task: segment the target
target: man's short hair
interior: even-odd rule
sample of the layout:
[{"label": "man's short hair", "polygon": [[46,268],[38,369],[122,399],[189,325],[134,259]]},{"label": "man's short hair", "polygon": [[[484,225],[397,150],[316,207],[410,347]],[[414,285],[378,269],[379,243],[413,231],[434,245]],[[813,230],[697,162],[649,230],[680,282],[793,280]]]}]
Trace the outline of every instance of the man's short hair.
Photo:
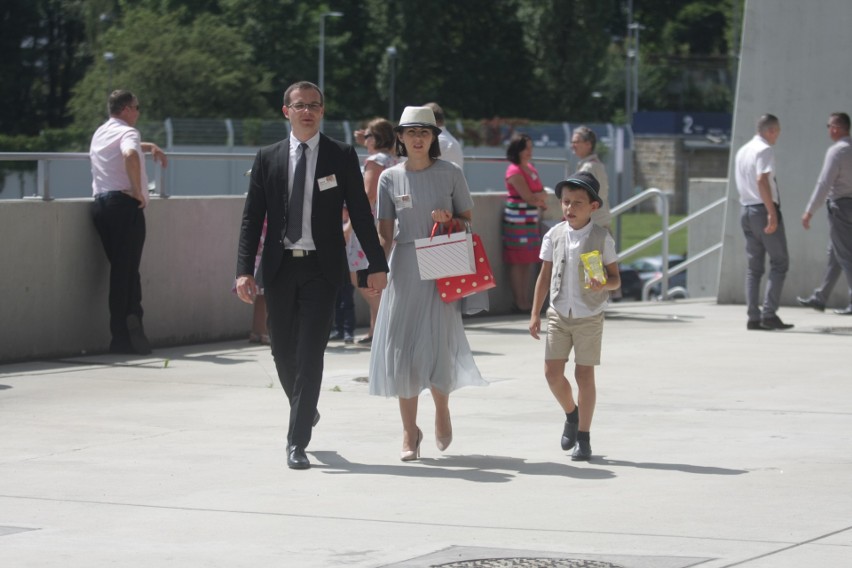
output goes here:
[{"label": "man's short hair", "polygon": [[108,99],[108,113],[112,116],[118,116],[127,106],[131,105],[136,98],[132,92],[125,90],[115,90],[110,95]]},{"label": "man's short hair", "polygon": [[283,98],[283,102],[284,106],[288,106],[290,103],[290,96],[294,90],[305,90],[312,89],[318,92],[320,96],[320,102],[324,107],[324,95],[318,86],[308,81],[299,81],[291,85],[284,91]]},{"label": "man's short hair", "polygon": [[430,102],[422,105],[429,108],[432,110],[435,117],[436,124],[439,126],[443,126],[445,121],[445,116],[441,106],[434,102]]},{"label": "man's short hair", "polygon": [[767,113],[763,115],[758,119],[757,124],[757,129],[759,133],[763,133],[770,129],[779,127],[780,123],[778,117],[772,114]]},{"label": "man's short hair", "polygon": [[830,114],[830,121],[833,121],[838,127],[847,132],[850,130],[850,126],[852,126],[852,123],[850,123],[850,118],[848,114],[844,112],[835,112]]},{"label": "man's short hair", "polygon": [[593,130],[585,126],[580,126],[573,130],[573,135],[577,135],[585,142],[589,142],[591,145],[591,151],[594,153],[596,146],[596,136]]}]

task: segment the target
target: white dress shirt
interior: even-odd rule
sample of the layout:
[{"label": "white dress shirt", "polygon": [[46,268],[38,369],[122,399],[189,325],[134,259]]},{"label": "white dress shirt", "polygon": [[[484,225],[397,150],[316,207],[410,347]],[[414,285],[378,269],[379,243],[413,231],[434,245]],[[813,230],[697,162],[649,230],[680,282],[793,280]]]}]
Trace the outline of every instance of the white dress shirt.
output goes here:
[{"label": "white dress shirt", "polygon": [[[313,190],[317,161],[320,136],[319,132],[304,143],[308,144],[306,159],[306,168],[303,211],[302,220],[302,237],[294,243],[285,237],[285,249],[317,250],[312,236],[311,219],[312,210]],[[300,152],[299,147],[301,143],[291,132],[290,137],[290,146],[288,166],[288,198],[292,194],[295,171]],[[288,223],[293,222],[292,218],[288,219]]]}]

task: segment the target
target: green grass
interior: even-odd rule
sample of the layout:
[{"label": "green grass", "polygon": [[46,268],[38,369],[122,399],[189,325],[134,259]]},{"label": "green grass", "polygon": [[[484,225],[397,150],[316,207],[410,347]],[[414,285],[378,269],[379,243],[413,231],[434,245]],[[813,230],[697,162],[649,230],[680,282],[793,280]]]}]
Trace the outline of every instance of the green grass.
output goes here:
[{"label": "green grass", "polygon": [[[654,213],[625,213],[619,216],[621,220],[621,243],[617,245],[618,250],[624,250],[661,230],[661,217]],[[670,233],[669,246],[669,253],[687,255],[687,242],[688,228],[684,228],[674,233]],[[622,262],[629,262],[639,257],[661,255],[662,242],[657,242],[641,250],[636,254],[624,259]],[[683,215],[671,215],[669,223],[672,224],[683,218]],[[611,230],[615,231],[615,219]]]}]

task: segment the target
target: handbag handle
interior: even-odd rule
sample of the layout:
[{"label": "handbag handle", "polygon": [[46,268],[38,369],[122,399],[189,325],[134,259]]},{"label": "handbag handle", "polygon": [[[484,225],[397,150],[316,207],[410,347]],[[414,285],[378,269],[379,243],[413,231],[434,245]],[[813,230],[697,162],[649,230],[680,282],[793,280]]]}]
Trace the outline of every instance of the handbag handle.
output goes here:
[{"label": "handbag handle", "polygon": [[[431,240],[435,237],[437,232],[438,236],[444,234],[443,230],[439,231],[439,227],[443,228],[444,223],[435,222],[431,231],[430,236]],[[448,236],[454,232],[461,232],[459,231],[453,231],[454,228],[460,228],[460,223],[454,218],[449,222],[450,224],[447,229],[446,234]],[[465,221],[466,228],[466,232],[470,233],[470,227],[469,222]]]}]

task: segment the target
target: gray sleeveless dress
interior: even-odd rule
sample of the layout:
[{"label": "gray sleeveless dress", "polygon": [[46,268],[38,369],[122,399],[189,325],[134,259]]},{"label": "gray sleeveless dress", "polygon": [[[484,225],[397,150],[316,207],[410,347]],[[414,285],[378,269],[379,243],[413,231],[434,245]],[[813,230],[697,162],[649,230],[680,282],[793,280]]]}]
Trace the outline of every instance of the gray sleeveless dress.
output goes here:
[{"label": "gray sleeveless dress", "polygon": [[420,280],[413,240],[429,236],[432,228],[431,211],[440,208],[459,213],[473,208],[473,202],[463,174],[457,166],[439,159],[431,167],[415,172],[407,171],[402,163],[384,171],[378,181],[378,219],[397,220],[395,244],[389,260],[390,269],[388,286],[383,293],[372,342],[369,381],[369,394],[390,397],[411,398],[432,387],[446,394],[465,386],[487,386],[476,365],[463,328],[461,302],[445,303],[439,298],[434,280]]}]

